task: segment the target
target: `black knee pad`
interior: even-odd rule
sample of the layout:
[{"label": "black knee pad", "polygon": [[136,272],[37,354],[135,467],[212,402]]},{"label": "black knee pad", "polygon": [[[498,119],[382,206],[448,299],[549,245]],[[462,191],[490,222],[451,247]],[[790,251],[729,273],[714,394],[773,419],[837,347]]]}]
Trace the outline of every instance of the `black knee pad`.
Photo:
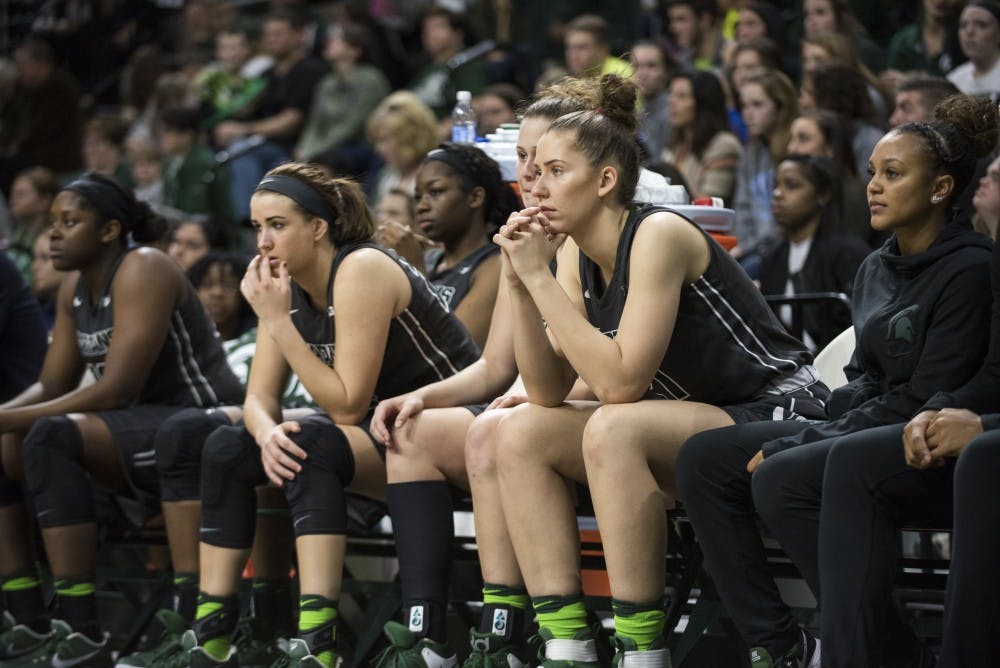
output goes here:
[{"label": "black knee pad", "polygon": [[316,416],[316,419],[307,419],[300,421],[301,431],[288,436],[308,454],[304,461],[292,456],[303,468],[293,480],[285,482],[284,487],[292,514],[295,536],[318,534],[346,534],[347,516],[344,489],[352,480],[354,475],[354,458],[347,438],[341,429],[324,416]]},{"label": "black knee pad", "polygon": [[159,428],[154,439],[154,446],[161,484],[161,498],[165,501],[195,500],[201,497],[201,460],[205,441],[218,427],[231,425],[227,415],[222,410],[192,408],[181,412],[167,419]]},{"label": "black knee pad", "polygon": [[201,541],[215,546],[238,549],[249,549],[253,542],[256,502],[254,488],[267,483],[267,478],[260,460],[260,450],[250,433],[242,426],[225,426],[216,428],[205,442],[201,462],[201,496],[202,502]]},{"label": "black knee pad", "polygon": [[79,429],[66,415],[38,419],[27,434],[23,444],[23,452],[25,472],[25,488],[31,498],[40,526],[51,527],[97,521],[93,506],[93,491],[83,461],[83,442]]}]

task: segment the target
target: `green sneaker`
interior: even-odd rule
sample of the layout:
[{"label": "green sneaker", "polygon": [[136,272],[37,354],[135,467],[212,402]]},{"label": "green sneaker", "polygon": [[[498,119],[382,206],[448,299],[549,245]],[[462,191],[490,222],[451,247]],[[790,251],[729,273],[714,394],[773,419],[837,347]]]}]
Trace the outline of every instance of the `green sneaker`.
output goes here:
[{"label": "green sneaker", "polygon": [[58,636],[61,632],[56,629],[60,625],[65,627],[66,633],[56,645],[50,660],[52,668],[67,668],[81,666],[89,668],[111,668],[112,663],[107,633],[103,636],[100,642],[95,641],[81,633],[72,631],[68,624],[60,620],[52,620],[53,633]]},{"label": "green sneaker", "polygon": [[664,636],[660,634],[645,651],[639,651],[635,642],[632,638],[623,637],[616,634],[614,638],[615,652],[612,662],[613,668],[672,668],[669,653],[666,648]]},{"label": "green sneaker", "polygon": [[162,609],[156,612],[155,617],[163,629],[157,645],[151,649],[119,658],[115,664],[115,668],[155,668],[175,655],[185,651],[180,641],[182,636],[187,629],[187,624],[180,615],[170,609]]},{"label": "green sneaker", "polygon": [[239,665],[235,647],[231,647],[227,657],[221,660],[216,659],[206,652],[197,642],[197,638],[193,630],[186,630],[181,636],[179,642],[182,650],[160,663],[156,664],[156,668],[238,668]]},{"label": "green sneaker", "polygon": [[[287,649],[269,668],[327,668],[327,666],[311,653],[308,643],[300,638],[294,638],[288,641]],[[340,656],[335,654],[332,668],[341,668],[343,660]]]},{"label": "green sneaker", "polygon": [[523,655],[523,648],[517,648],[502,637],[491,633],[482,633],[473,628],[470,632],[470,638],[471,652],[463,664],[463,668],[527,668],[529,664]]},{"label": "green sneaker", "polygon": [[0,664],[9,660],[13,660],[31,653],[39,649],[49,640],[51,633],[39,633],[27,626],[19,624],[9,611],[4,611],[0,623]]},{"label": "green sneaker", "polygon": [[579,630],[572,639],[555,639],[547,628],[539,628],[538,636],[542,644],[538,656],[541,668],[600,668],[600,664],[595,637],[591,629],[587,628]]},{"label": "green sneaker", "polygon": [[59,620],[51,620],[51,630],[44,643],[33,650],[15,658],[0,661],[0,668],[22,668],[51,667],[53,656],[59,643],[71,633],[71,629],[66,623]]},{"label": "green sneaker", "polygon": [[445,644],[436,642],[428,638],[418,638],[403,624],[389,620],[384,627],[384,633],[390,643],[377,657],[373,665],[377,668],[454,668],[457,663],[457,655]]},{"label": "green sneaker", "polygon": [[778,657],[772,658],[769,652],[763,647],[754,647],[750,649],[750,658],[751,668],[820,668],[821,662],[820,641],[804,630],[800,629],[801,639],[787,651]]},{"label": "green sneaker", "polygon": [[241,668],[267,668],[283,656],[286,652],[288,641],[279,637],[271,637],[261,628],[261,624],[254,618],[246,617],[239,620],[233,641]]}]

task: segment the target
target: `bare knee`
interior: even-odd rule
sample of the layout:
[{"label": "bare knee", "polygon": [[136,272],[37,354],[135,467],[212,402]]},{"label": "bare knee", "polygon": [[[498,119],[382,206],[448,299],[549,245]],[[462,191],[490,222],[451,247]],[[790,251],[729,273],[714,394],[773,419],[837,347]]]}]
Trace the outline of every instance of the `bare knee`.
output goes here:
[{"label": "bare knee", "polygon": [[494,455],[498,471],[511,470],[523,464],[545,464],[544,456],[548,449],[539,449],[539,442],[544,440],[543,432],[546,415],[552,410],[531,404],[522,404],[509,410],[500,420],[496,431],[495,454]]},{"label": "bare knee", "polygon": [[501,420],[507,409],[496,409],[483,413],[475,418],[467,431],[465,447],[465,457],[467,470],[470,478],[495,475],[496,469],[496,454],[497,430]]},{"label": "bare knee", "polygon": [[587,421],[583,435],[582,448],[584,461],[589,471],[593,466],[598,468],[621,461],[634,451],[634,444],[629,436],[634,422],[622,419],[620,411],[616,411],[614,406],[600,406]]}]

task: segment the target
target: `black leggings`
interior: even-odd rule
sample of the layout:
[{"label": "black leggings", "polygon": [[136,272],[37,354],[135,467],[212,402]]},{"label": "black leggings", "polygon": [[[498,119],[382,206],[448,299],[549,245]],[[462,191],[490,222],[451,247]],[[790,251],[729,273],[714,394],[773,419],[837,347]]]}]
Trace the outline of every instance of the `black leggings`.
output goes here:
[{"label": "black leggings", "polygon": [[898,530],[905,523],[947,528],[951,519],[951,485],[953,464],[921,472],[905,464],[901,424],[874,428],[785,450],[770,457],[758,468],[753,481],[754,500],[762,518],[794,561],[822,604],[823,665],[828,668],[876,666],[881,662],[907,660],[915,651],[916,639],[911,630],[904,626],[891,599],[898,554]]},{"label": "black leggings", "polygon": [[954,527],[951,562],[945,612],[943,645],[938,667],[943,668],[985,668],[996,665],[1000,652],[1000,503],[996,488],[1000,478],[1000,429],[981,435],[968,444],[958,459],[954,475]]},{"label": "black leggings", "polygon": [[809,423],[790,421],[766,421],[743,424],[699,433],[689,439],[680,450],[676,464],[676,479],[680,497],[697,534],[704,556],[704,565],[711,575],[722,600],[747,645],[764,647],[773,657],[782,654],[800,639],[797,625],[779,594],[767,563],[751,492],[751,477],[745,466],[766,441],[794,434],[807,427]]}]

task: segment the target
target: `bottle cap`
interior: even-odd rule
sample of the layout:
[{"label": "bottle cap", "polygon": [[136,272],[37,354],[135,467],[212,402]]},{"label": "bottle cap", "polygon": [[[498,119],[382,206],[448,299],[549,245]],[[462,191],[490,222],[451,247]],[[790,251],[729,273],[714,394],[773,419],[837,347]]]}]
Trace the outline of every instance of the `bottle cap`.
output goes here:
[{"label": "bottle cap", "polygon": [[462,90],[457,92],[456,98],[458,102],[467,102],[471,101],[471,91]]}]

